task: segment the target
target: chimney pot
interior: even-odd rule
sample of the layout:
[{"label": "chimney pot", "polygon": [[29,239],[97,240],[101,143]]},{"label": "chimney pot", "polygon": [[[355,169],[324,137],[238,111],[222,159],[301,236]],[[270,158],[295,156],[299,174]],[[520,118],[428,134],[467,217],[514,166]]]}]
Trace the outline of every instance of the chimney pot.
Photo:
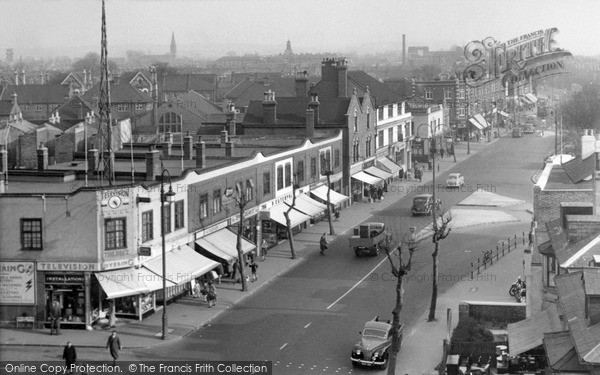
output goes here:
[{"label": "chimney pot", "polygon": [[47,170],[48,168],[48,150],[45,146],[43,142],[41,142],[39,147],[37,150],[37,154],[38,170]]},{"label": "chimney pot", "polygon": [[192,160],[193,158],[192,152],[193,150],[193,137],[190,136],[188,131],[188,135],[185,136],[183,142],[183,149],[184,159],[187,160]]},{"label": "chimney pot", "polygon": [[146,152],[145,156],[146,164],[146,181],[154,181],[156,176],[161,173],[160,158],[159,151],[154,149],[150,151]]},{"label": "chimney pot", "polygon": [[205,142],[202,141],[200,136],[198,137],[198,141],[196,144],[196,168],[198,169],[202,169],[206,167],[206,156],[205,149],[206,147]]}]

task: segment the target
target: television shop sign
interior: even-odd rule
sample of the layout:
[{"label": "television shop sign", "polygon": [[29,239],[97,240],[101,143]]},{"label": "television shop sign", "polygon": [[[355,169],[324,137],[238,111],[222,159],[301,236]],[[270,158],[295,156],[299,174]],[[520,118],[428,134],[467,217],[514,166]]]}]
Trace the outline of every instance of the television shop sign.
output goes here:
[{"label": "television shop sign", "polygon": [[35,304],[35,269],[34,262],[0,262],[0,304],[16,304],[20,305],[31,304]]}]

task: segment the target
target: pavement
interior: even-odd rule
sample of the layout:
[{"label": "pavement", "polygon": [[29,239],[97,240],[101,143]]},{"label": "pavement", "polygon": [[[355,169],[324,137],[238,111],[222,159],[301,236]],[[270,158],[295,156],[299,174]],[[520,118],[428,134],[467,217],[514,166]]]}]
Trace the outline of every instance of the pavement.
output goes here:
[{"label": "pavement", "polygon": [[[277,282],[277,278],[319,251],[318,243],[322,233],[329,233],[328,221],[322,221],[304,230],[295,236],[296,259],[291,259],[287,240],[270,249],[265,260],[259,262],[258,281],[248,283],[248,292],[241,292],[241,284],[216,284],[218,299],[217,304],[210,309],[202,299],[186,295],[167,306],[168,325],[169,329],[167,340],[161,339],[163,313],[161,309],[141,321],[118,319],[116,328],[124,349],[147,348],[173,343],[201,327],[209,324],[228,310],[254,294],[270,282]],[[465,300],[489,300],[515,302],[506,292],[507,288],[522,271],[522,251],[515,251],[489,268],[489,272],[506,267],[517,272],[494,272],[493,281],[471,280],[461,280],[438,299],[438,316],[449,307],[453,310],[455,318],[452,325],[456,324],[458,313],[458,302]],[[421,374],[433,370],[441,358],[442,352],[441,340],[445,337],[447,323],[444,318],[429,324],[425,317],[409,332],[405,333],[398,364],[402,374]],[[0,346],[20,346],[63,347],[68,340],[78,347],[104,348],[110,330],[98,327],[90,331],[62,329],[60,336],[51,336],[48,329],[0,328]],[[364,204],[358,203],[342,211],[340,219],[333,223],[336,235],[344,234],[371,216],[372,210],[364,210]],[[494,138],[491,143],[483,142],[471,142],[469,156],[466,152],[467,142],[455,144],[456,164],[451,156],[440,159],[440,174],[462,162],[498,140]],[[426,171],[422,181],[394,181],[390,186],[401,186],[405,188],[425,184],[431,180],[431,171]],[[384,207],[402,198],[402,194],[388,194],[383,202],[372,203]],[[488,212],[488,223],[497,222],[499,215]],[[481,204],[489,207],[489,197],[482,197]],[[476,201],[471,200],[469,205],[477,205]],[[329,241],[336,241],[332,236],[328,236]],[[486,224],[480,220],[477,224]]]}]

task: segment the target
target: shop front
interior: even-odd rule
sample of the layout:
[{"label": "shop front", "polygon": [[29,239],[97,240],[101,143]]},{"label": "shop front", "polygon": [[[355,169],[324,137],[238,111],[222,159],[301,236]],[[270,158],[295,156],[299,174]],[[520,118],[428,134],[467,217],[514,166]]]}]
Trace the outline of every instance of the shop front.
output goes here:
[{"label": "shop front", "polygon": [[[94,300],[90,293],[89,273],[74,273],[52,272],[44,272],[44,279],[45,310],[49,312],[53,302],[58,302],[60,306],[62,319],[61,324],[61,328],[86,329],[86,316],[91,311],[97,310],[97,305],[89,306]],[[46,317],[45,325],[48,329],[50,325],[50,316],[47,312]],[[97,320],[98,315],[90,314],[90,324]]]},{"label": "shop front", "polygon": [[327,195],[329,191],[329,202],[332,207],[334,211],[340,210],[341,208],[346,207],[349,203],[350,198],[346,196],[333,189],[329,189],[326,185],[322,185],[310,191],[310,195],[318,201],[327,206]]},{"label": "shop front", "polygon": [[[298,210],[311,218],[309,223],[314,224],[324,219],[326,214],[325,213],[327,206],[313,199],[307,194],[299,194],[296,198],[294,209]],[[291,206],[291,202],[286,202],[286,205]]]},{"label": "shop front", "polygon": [[[391,174],[393,178],[398,177],[399,173],[402,169],[402,167],[391,160],[387,157],[382,157],[377,159],[376,163],[377,167]],[[400,154],[400,163],[402,166],[402,162],[404,154],[404,150],[401,151],[395,154],[397,158]]]},{"label": "shop front", "polygon": [[[262,238],[267,241],[269,248],[288,238],[286,219],[284,213],[290,209],[290,206],[284,203],[280,203],[271,207],[268,211],[261,211],[259,214],[262,221],[261,225],[262,231]],[[292,229],[292,234],[296,234],[306,228],[311,217],[293,208],[289,213],[290,221]]]},{"label": "shop front", "polygon": [[371,166],[364,170],[364,172],[375,177],[377,177],[383,180],[385,185],[385,183],[389,183],[393,180],[393,176],[392,174],[374,166]]},{"label": "shop front", "polygon": [[352,195],[353,201],[363,201],[371,199],[375,199],[374,196],[375,193],[379,187],[383,187],[383,179],[373,176],[362,171],[361,171],[352,175]]}]

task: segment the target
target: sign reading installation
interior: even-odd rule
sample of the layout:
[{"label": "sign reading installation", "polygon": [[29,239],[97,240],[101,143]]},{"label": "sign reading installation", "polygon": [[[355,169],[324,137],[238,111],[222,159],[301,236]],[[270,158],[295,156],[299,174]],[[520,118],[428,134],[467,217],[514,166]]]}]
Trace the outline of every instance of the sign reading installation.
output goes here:
[{"label": "sign reading installation", "polygon": [[554,37],[558,32],[558,28],[550,28],[545,30],[539,30],[514,38],[502,43],[491,37],[486,38],[480,41],[472,41],[464,49],[465,58],[471,63],[464,71],[465,82],[472,87],[478,87],[497,79],[501,79],[504,86],[508,83],[514,85],[526,83],[531,79],[539,79],[555,75],[566,74],[564,62],[564,58],[571,56],[571,53],[557,47]]}]

